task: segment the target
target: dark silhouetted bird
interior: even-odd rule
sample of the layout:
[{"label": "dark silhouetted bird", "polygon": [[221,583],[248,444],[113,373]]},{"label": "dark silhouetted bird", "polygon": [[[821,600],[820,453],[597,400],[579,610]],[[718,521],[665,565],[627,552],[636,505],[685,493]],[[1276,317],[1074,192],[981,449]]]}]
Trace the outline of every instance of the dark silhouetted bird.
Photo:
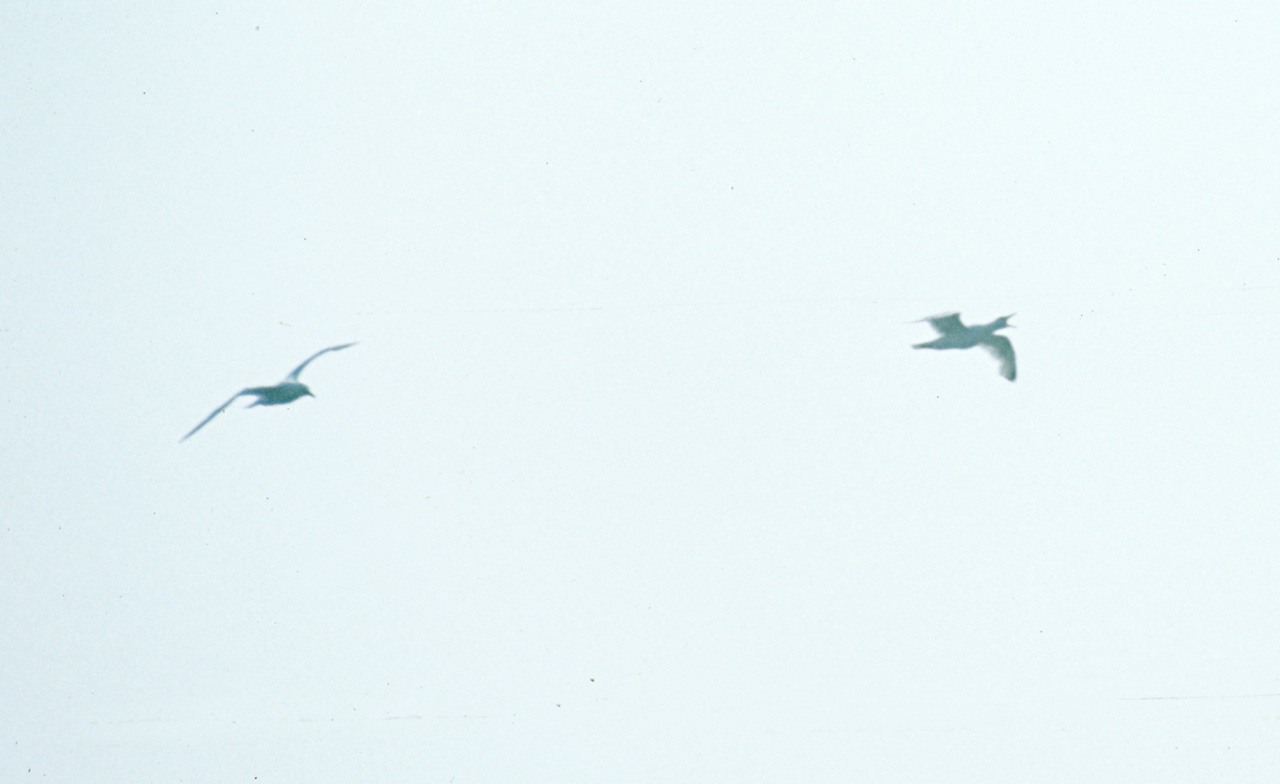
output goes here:
[{"label": "dark silhouetted bird", "polygon": [[1008,338],[995,334],[997,330],[1013,326],[1008,324],[1008,320],[1013,314],[1003,316],[988,324],[970,326],[966,327],[961,321],[958,313],[936,316],[920,320],[929,322],[941,336],[934,340],[912,346],[917,349],[923,348],[943,350],[948,349],[965,349],[981,345],[1001,361],[1000,374],[1012,382],[1016,377],[1016,364],[1014,350]]},{"label": "dark silhouetted bird", "polygon": [[237,393],[215,410],[179,441],[185,441],[233,403],[239,397],[249,395],[257,396],[257,400],[247,407],[263,405],[268,406],[288,404],[301,397],[314,395],[306,385],[298,381],[298,376],[313,360],[328,352],[341,350],[357,344],[349,343],[324,349],[314,354],[296,368],[279,385],[247,388]]}]

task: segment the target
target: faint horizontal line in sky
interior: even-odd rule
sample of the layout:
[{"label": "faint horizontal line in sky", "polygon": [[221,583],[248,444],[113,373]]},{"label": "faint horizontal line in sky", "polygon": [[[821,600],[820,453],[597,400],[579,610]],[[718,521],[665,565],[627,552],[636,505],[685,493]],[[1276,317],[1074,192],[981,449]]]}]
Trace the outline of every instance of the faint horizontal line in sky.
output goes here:
[{"label": "faint horizontal line in sky", "polygon": [[635,304],[490,308],[433,308],[398,310],[357,311],[354,315],[361,316],[451,313],[484,314],[489,313],[542,313],[685,309],[689,308],[746,307],[853,303],[928,303],[948,300],[961,303],[996,302],[1007,303],[1016,300],[1069,298],[1097,300],[1102,298],[1131,295],[1160,295],[1230,293],[1241,294],[1270,291],[1280,288],[1275,286],[1248,286],[1214,289],[1194,288],[1134,289],[1104,291],[1100,293],[1077,291],[1050,291],[979,295],[962,292],[913,296],[866,296],[799,298],[775,298],[732,300],[702,300]]},{"label": "faint horizontal line in sky", "polygon": [[1165,696],[1154,696],[1121,698],[1122,701],[1142,701],[1165,700],[1215,700],[1238,699],[1254,699],[1261,698],[1280,697],[1280,693],[1264,693],[1258,694],[1216,695]]}]

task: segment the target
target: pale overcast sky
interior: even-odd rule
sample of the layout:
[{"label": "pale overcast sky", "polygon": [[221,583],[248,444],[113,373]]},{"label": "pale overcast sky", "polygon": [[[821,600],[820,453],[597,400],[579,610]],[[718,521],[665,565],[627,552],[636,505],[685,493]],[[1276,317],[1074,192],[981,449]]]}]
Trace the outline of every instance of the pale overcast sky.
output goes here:
[{"label": "pale overcast sky", "polygon": [[[1280,767],[1280,423],[1275,335],[1280,294],[1280,6],[1270,2],[1147,4],[964,2],[354,4],[350,3],[12,3],[0,7],[0,435],[6,457],[0,487],[0,780],[55,782],[722,782],[1269,781]],[[916,318],[957,310],[974,323],[1012,313],[1020,378],[1009,384],[986,353],[912,351],[934,333]],[[231,408],[184,444],[177,440],[237,389],[275,383],[320,347],[361,342],[317,360],[302,377],[317,395],[280,408]]]}]

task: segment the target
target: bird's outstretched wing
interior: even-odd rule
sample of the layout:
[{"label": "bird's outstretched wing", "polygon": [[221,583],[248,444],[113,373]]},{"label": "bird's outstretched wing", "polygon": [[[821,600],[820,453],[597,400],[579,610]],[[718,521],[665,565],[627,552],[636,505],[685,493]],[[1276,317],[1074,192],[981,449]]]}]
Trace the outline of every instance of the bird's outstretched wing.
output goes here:
[{"label": "bird's outstretched wing", "polygon": [[357,344],[353,343],[344,344],[323,349],[317,352],[303,362],[285,378],[289,381],[297,381],[299,374],[314,360],[320,356],[328,352],[341,350]]},{"label": "bird's outstretched wing", "polygon": [[1000,374],[1010,381],[1016,380],[1016,363],[1014,350],[1009,339],[999,335],[993,335],[982,341],[982,345],[991,353],[1001,361]]},{"label": "bird's outstretched wing", "polygon": [[937,332],[944,335],[949,335],[954,333],[967,331],[967,327],[962,324],[958,313],[952,313],[930,317],[922,320],[930,322]]},{"label": "bird's outstretched wing", "polygon": [[215,417],[222,412],[228,407],[238,398],[244,395],[254,393],[252,389],[246,389],[235,394],[223,404],[215,410],[182,438],[180,442],[184,441],[193,435]]}]

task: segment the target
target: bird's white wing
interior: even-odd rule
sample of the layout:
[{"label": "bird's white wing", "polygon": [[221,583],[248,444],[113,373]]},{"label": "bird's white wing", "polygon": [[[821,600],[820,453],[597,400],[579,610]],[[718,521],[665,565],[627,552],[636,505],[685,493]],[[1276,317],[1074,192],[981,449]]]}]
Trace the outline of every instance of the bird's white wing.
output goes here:
[{"label": "bird's white wing", "polygon": [[328,352],[341,350],[357,344],[353,343],[344,344],[323,349],[317,352],[303,362],[285,378],[289,381],[297,381],[299,375],[307,366],[307,365],[320,356]]},{"label": "bird's white wing", "polygon": [[967,330],[961,321],[958,313],[952,313],[930,317],[926,319],[940,334],[947,335],[959,332],[963,332]]},{"label": "bird's white wing", "polygon": [[247,389],[239,392],[234,395],[214,411],[181,439],[180,442],[184,441],[193,435],[215,417],[222,412],[239,397],[246,394],[252,394],[252,390]]},{"label": "bird's white wing", "polygon": [[1016,365],[1015,354],[1010,340],[1004,336],[992,335],[982,342],[983,346],[991,353],[1001,361],[1000,374],[1010,381],[1016,380]]}]

